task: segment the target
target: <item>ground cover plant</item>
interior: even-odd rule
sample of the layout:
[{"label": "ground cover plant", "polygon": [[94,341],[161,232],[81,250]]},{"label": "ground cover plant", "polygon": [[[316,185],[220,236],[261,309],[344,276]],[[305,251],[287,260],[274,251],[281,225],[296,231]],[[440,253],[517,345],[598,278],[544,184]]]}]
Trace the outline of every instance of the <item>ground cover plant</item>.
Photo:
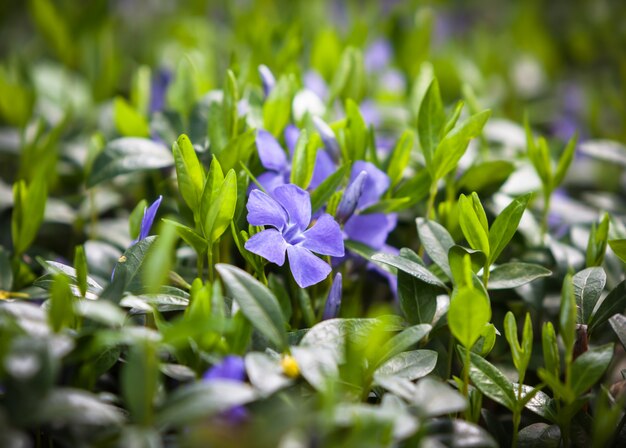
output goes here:
[{"label": "ground cover plant", "polygon": [[360,447],[625,446],[626,261],[626,98],[624,6],[610,2],[342,2],[177,2],[35,0],[0,5],[0,263],[0,447],[337,446]]}]

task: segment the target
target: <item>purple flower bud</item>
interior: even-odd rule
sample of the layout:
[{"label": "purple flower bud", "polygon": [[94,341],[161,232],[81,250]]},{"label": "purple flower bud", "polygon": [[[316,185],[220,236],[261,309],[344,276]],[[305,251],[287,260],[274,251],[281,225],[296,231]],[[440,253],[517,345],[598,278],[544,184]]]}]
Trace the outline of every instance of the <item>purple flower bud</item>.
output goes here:
[{"label": "purple flower bud", "polygon": [[337,221],[341,224],[345,223],[353,214],[363,193],[365,182],[368,175],[366,171],[362,170],[357,176],[347,187],[337,208],[336,217]]},{"label": "purple flower bud", "polygon": [[334,279],[329,292],[323,313],[322,320],[325,320],[337,317],[341,305],[342,293],[342,277],[341,273],[337,273]]},{"label": "purple flower bud", "polygon": [[152,113],[163,110],[165,106],[165,101],[167,89],[172,81],[173,76],[170,70],[162,68],[152,77],[150,97],[150,113]]},{"label": "purple flower bud", "polygon": [[317,116],[313,116],[313,121],[317,130],[321,137],[325,147],[327,151],[331,156],[334,162],[338,163],[340,159],[340,152],[339,145],[337,141],[334,133],[330,126]]},{"label": "purple flower bud", "polygon": [[133,240],[131,246],[144,239],[149,235],[152,226],[157,212],[163,198],[161,194],[151,205],[144,210],[144,214],[142,220],[140,229],[140,233],[137,239]]},{"label": "purple flower bud", "polygon": [[266,65],[261,65],[258,67],[258,71],[261,78],[262,83],[265,96],[267,98],[274,87],[276,83],[275,77],[270,70]]}]

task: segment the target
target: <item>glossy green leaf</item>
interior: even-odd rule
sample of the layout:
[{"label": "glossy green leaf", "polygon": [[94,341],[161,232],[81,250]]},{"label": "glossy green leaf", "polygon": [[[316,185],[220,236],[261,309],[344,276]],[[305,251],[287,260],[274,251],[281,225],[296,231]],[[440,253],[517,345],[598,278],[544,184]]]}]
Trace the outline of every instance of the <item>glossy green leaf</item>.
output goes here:
[{"label": "glossy green leaf", "polygon": [[463,234],[470,245],[473,249],[480,250],[488,256],[490,252],[488,232],[486,221],[485,213],[479,202],[462,194],[459,199],[459,221]]},{"label": "glossy green leaf", "polygon": [[142,282],[144,286],[149,293],[157,293],[162,285],[166,284],[172,264],[172,258],[178,237],[176,227],[165,222],[160,228],[159,236],[154,244],[150,248],[147,254],[144,268],[142,274]]},{"label": "glossy green leaf", "polygon": [[626,308],[626,280],[618,284],[614,289],[610,291],[608,295],[597,304],[589,320],[589,331],[591,332],[604,323],[612,316],[617,313],[623,313]]},{"label": "glossy green leaf", "polygon": [[435,221],[422,218],[417,218],[416,220],[419,239],[429,257],[440,267],[449,278],[452,278],[452,274],[448,260],[448,252],[454,244],[454,240],[445,228]]},{"label": "glossy green leaf", "polygon": [[490,272],[488,287],[490,289],[512,289],[531,282],[539,278],[551,276],[552,272],[540,265],[528,263],[516,262],[502,264],[498,266]]},{"label": "glossy green leaf", "polygon": [[398,271],[398,296],[401,309],[408,322],[415,324],[426,323],[431,324],[437,309],[437,297],[441,292],[440,288],[431,284],[424,282],[413,276],[402,271]]},{"label": "glossy green leaf", "polygon": [[425,376],[432,372],[436,365],[438,356],[437,352],[430,350],[413,350],[400,353],[392,357],[378,367],[374,373],[375,380],[378,381],[383,377],[388,377],[403,378],[412,381]]},{"label": "glossy green leaf", "polygon": [[465,347],[469,349],[474,345],[480,336],[484,326],[488,323],[491,318],[491,308],[488,297],[479,289],[466,286],[457,291],[457,293],[452,295],[447,315],[448,319],[448,325],[453,336]]},{"label": "glossy green leaf", "polygon": [[454,169],[464,154],[469,144],[470,140],[480,135],[484,126],[491,114],[491,110],[486,110],[472,116],[459,125],[441,140],[434,153],[432,163],[434,169],[430,170],[432,179],[440,179]]},{"label": "glossy green leaf", "polygon": [[495,219],[489,231],[489,241],[490,251],[488,259],[488,265],[493,264],[508,244],[518,228],[519,223],[530,199],[531,193],[514,199]]},{"label": "glossy green leaf", "polygon": [[578,312],[578,317],[577,322],[580,323],[588,324],[591,315],[601,295],[606,283],[606,274],[602,267],[592,267],[583,270],[574,275],[572,279]]},{"label": "glossy green leaf", "polygon": [[225,264],[217,264],[216,268],[222,278],[227,289],[231,296],[239,305],[243,313],[256,329],[265,336],[278,348],[282,350],[287,348],[286,324],[278,300],[268,288],[241,269]]},{"label": "glossy green leaf", "polygon": [[521,429],[518,438],[518,446],[521,448],[531,447],[554,448],[558,448],[561,443],[561,434],[559,426],[555,424],[549,425],[545,423],[533,423]]},{"label": "glossy green leaf", "polygon": [[233,218],[235,212],[237,200],[237,179],[234,170],[230,170],[227,174],[215,198],[211,203],[205,218],[204,225],[205,238],[212,243],[216,242],[230,225],[230,223]]},{"label": "glossy green leaf", "polygon": [[441,280],[440,280],[426,268],[418,263],[409,259],[400,256],[384,253],[377,253],[372,256],[370,260],[392,266],[426,283],[446,289],[445,286]]},{"label": "glossy green leaf", "polygon": [[427,324],[420,324],[409,327],[393,337],[380,349],[380,357],[377,361],[377,365],[383,364],[398,354],[403,352],[423,339],[432,329],[431,325]]},{"label": "glossy green leaf", "polygon": [[512,411],[516,408],[517,401],[514,390],[513,385],[503,373],[492,364],[475,353],[470,353],[470,377],[478,389],[484,394],[493,400],[501,404]]},{"label": "glossy green leaf", "polygon": [[619,340],[623,347],[626,348],[626,316],[619,313],[612,316],[609,320],[611,326],[618,337]]},{"label": "glossy green leaf", "polygon": [[418,119],[418,134],[420,143],[427,167],[433,176],[435,174],[433,162],[433,156],[442,136],[441,134],[446,119],[438,84],[437,80],[433,78],[421,102]]},{"label": "glossy green leaf", "polygon": [[100,183],[114,178],[120,175],[173,166],[174,161],[172,155],[164,145],[148,139],[133,137],[125,137],[110,141],[94,160],[92,169],[87,182],[87,187],[92,187]]},{"label": "glossy green leaf", "polygon": [[608,367],[613,357],[613,344],[611,343],[598,347],[592,348],[582,354],[572,363],[571,370],[571,382],[570,386],[576,395],[581,395],[598,382]]},{"label": "glossy green leaf", "polygon": [[183,198],[192,211],[199,210],[205,180],[204,169],[200,163],[192,144],[187,136],[183,133],[173,145],[173,153],[179,190]]}]

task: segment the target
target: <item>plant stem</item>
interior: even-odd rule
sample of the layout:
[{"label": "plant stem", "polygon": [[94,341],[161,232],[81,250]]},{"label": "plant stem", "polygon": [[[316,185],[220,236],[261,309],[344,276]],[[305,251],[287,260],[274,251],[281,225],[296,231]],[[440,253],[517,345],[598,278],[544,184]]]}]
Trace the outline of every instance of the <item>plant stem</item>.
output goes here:
[{"label": "plant stem", "polygon": [[214,274],[213,253],[213,248],[210,242],[207,251],[208,270],[209,280],[212,283],[214,280]]},{"label": "plant stem", "polygon": [[548,219],[551,202],[551,193],[548,189],[544,189],[544,205],[541,224],[541,239],[543,243],[548,230]]},{"label": "plant stem", "polygon": [[470,356],[470,350],[469,348],[465,348],[465,358],[463,376],[463,393],[464,397],[468,398],[469,394],[469,372],[471,359]]},{"label": "plant stem", "polygon": [[518,439],[519,426],[521,418],[521,414],[519,410],[516,409],[513,413],[513,432],[512,436],[511,447],[513,448],[517,447]]},{"label": "plant stem", "polygon": [[434,210],[434,205],[435,199],[437,192],[437,182],[433,182],[431,185],[430,189],[428,203],[427,201],[426,219],[430,219],[432,218],[434,219],[436,214]]},{"label": "plant stem", "polygon": [[486,290],[488,286],[489,276],[490,276],[489,265],[486,264],[483,269],[483,283]]}]

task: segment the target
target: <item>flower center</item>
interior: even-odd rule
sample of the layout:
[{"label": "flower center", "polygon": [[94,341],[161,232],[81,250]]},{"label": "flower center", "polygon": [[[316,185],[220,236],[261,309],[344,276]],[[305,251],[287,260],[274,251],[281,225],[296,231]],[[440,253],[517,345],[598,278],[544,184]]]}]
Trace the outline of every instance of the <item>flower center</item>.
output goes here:
[{"label": "flower center", "polygon": [[290,244],[294,245],[302,242],[305,238],[302,231],[298,227],[297,225],[293,224],[289,224],[287,228],[283,233],[284,239]]}]

